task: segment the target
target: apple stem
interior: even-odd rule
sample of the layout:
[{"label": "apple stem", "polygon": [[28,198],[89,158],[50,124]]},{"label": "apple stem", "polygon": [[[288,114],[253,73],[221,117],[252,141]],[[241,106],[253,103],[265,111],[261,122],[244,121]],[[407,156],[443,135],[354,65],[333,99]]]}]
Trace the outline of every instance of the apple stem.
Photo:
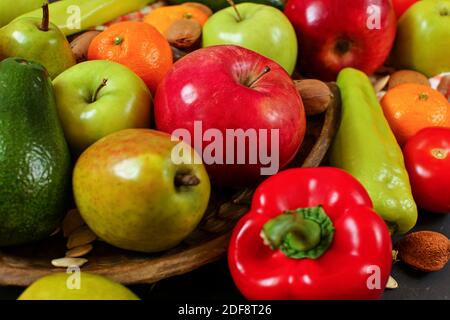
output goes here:
[{"label": "apple stem", "polygon": [[229,4],[234,10],[237,16],[237,21],[240,22],[242,21],[242,18],[233,0],[227,0],[227,1]]},{"label": "apple stem", "polygon": [[42,22],[41,23],[40,30],[45,32],[49,31],[49,6],[48,1],[45,1],[42,6],[43,14]]},{"label": "apple stem", "polygon": [[103,79],[102,83],[99,86],[96,90],[93,97],[91,102],[93,103],[94,102],[97,100],[97,97],[101,89],[105,87],[107,84],[108,79],[107,81],[107,79]]},{"label": "apple stem", "polygon": [[177,173],[175,177],[175,185],[176,187],[187,186],[196,186],[200,184],[200,179],[196,176],[192,174],[181,173]]},{"label": "apple stem", "polygon": [[252,81],[249,83],[248,87],[251,87],[258,81],[266,74],[271,71],[270,67],[268,66],[266,66],[262,72]]}]

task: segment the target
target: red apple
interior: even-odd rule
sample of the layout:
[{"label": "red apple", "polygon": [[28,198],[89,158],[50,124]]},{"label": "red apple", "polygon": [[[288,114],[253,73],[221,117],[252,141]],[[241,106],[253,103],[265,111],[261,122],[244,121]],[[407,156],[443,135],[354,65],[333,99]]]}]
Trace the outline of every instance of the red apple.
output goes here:
[{"label": "red apple", "polygon": [[[158,88],[155,99],[155,116],[157,129],[173,134],[176,129],[183,129],[190,134],[191,141],[186,141],[184,136],[176,135],[193,146],[203,158],[213,182],[225,186],[248,185],[256,183],[266,175],[274,174],[289,163],[294,158],[304,138],[306,122],[303,104],[291,78],[279,64],[255,52],[236,46],[215,46],[195,51],[177,62]],[[237,133],[238,128],[249,134],[239,148],[238,139],[231,140],[233,132]],[[213,143],[219,140],[218,135],[222,135],[223,148],[210,153]],[[201,141],[202,132],[209,136],[209,141]],[[261,154],[271,157],[270,161],[265,161]],[[270,168],[277,171],[263,170]],[[217,158],[212,159],[211,154]]]},{"label": "red apple", "polygon": [[400,18],[406,10],[419,0],[392,0],[394,9],[396,13],[397,18]]},{"label": "red apple", "polygon": [[296,30],[299,42],[299,58],[300,70],[304,75],[330,81],[335,80],[339,71],[346,67],[351,67],[359,69],[370,75],[385,62],[393,45],[396,32],[396,17],[390,0],[289,0],[286,5],[285,12]]}]

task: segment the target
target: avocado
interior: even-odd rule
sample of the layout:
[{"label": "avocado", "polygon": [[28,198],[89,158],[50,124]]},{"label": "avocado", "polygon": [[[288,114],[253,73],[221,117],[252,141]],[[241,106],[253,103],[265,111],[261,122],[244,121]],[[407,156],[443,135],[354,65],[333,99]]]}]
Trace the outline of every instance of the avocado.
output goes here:
[{"label": "avocado", "polygon": [[[198,2],[203,4],[207,6],[214,11],[217,11],[230,6],[230,5],[227,0],[194,0],[196,1],[190,0],[169,0],[169,3],[174,4],[179,4],[187,2]],[[282,10],[286,1],[287,0],[234,0],[234,3],[237,4],[245,2],[250,2],[273,6],[278,8],[278,9]]]},{"label": "avocado", "polygon": [[41,65],[19,58],[9,58],[0,62],[0,246],[18,245],[39,240],[48,236],[55,230],[64,214],[66,198],[70,191],[71,165],[69,150],[58,118],[52,84],[47,71]]}]

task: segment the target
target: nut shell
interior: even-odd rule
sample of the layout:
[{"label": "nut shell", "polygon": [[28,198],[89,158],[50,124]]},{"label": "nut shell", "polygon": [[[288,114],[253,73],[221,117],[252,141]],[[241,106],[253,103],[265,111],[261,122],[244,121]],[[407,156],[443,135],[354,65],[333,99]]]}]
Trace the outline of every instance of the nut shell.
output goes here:
[{"label": "nut shell", "polygon": [[87,60],[87,57],[89,46],[92,41],[100,32],[98,31],[87,31],[74,39],[70,44],[73,53],[75,57],[77,62],[82,62]]},{"label": "nut shell", "polygon": [[177,48],[188,48],[192,46],[200,39],[202,32],[202,27],[199,22],[193,19],[181,19],[174,22],[169,28],[166,33],[166,38],[171,45]]},{"label": "nut shell", "polygon": [[410,70],[399,70],[401,71],[394,72],[390,77],[388,85],[388,90],[389,90],[399,85],[407,83],[412,83],[430,86],[430,84],[428,78],[424,75],[418,72]]},{"label": "nut shell", "polygon": [[329,87],[323,82],[318,80],[312,79],[308,79],[306,80],[298,80],[294,81],[297,89],[302,99],[305,109],[307,116],[313,116],[322,113],[326,111],[330,103],[333,98],[333,95]]},{"label": "nut shell", "polygon": [[399,259],[413,268],[425,272],[431,272],[438,271],[444,268],[450,258],[450,240],[444,235],[436,232],[428,231],[421,231],[406,235],[405,237],[398,242],[397,246]]}]

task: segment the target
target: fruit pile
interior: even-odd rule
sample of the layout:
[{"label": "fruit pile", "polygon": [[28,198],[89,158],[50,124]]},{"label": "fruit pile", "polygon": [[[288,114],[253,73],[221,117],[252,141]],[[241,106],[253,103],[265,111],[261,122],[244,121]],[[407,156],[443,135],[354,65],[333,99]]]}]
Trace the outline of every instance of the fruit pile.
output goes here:
[{"label": "fruit pile", "polygon": [[[255,191],[250,209],[236,225],[229,244],[228,259],[232,277],[245,298],[254,299],[379,299],[389,281],[393,260],[392,235],[404,235],[415,227],[419,209],[442,214],[450,213],[450,57],[448,53],[450,34],[450,0],[260,0],[256,1],[208,0],[195,1],[173,0],[163,3],[150,0],[64,0],[53,2],[16,0],[14,5],[0,0],[0,248],[28,244],[50,237],[63,222],[64,236],[69,237],[67,257],[53,261],[56,267],[80,268],[88,260],[79,258],[92,250],[91,242],[98,239],[121,249],[155,254],[176,247],[194,231],[206,213],[212,192],[248,188]],[[137,298],[125,288],[99,276],[83,273],[87,286],[80,291],[61,288],[68,278],[59,274],[38,280],[22,295],[21,299]],[[450,243],[445,235],[425,233],[407,235],[398,247],[398,257],[414,268],[424,271],[440,271],[450,258]],[[304,150],[308,124],[322,118],[332,102],[341,105],[340,121],[335,136],[330,133],[328,155],[320,168],[293,168],[293,161]],[[329,88],[338,85],[338,95]]]}]

